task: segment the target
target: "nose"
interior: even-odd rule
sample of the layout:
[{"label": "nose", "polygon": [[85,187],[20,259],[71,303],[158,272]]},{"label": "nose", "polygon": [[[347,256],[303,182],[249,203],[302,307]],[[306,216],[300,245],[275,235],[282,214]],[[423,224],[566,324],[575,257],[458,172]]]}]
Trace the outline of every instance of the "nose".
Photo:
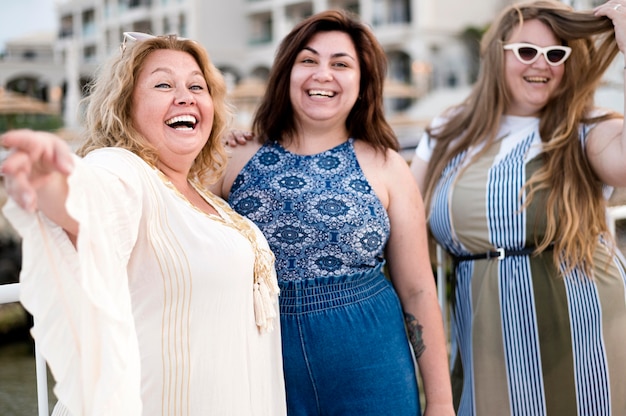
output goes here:
[{"label": "nose", "polygon": [[321,81],[319,82],[329,81],[333,79],[332,73],[331,72],[328,68],[324,67],[319,67],[314,73],[312,77],[314,81]]},{"label": "nose", "polygon": [[540,55],[536,61],[534,62],[533,62],[532,66],[545,67],[546,67],[550,66],[545,55],[546,54],[540,54]]},{"label": "nose", "polygon": [[176,100],[176,104],[181,105],[190,105],[194,103],[195,103],[195,99],[192,93],[186,88],[181,88],[176,91],[176,95],[175,100]]}]

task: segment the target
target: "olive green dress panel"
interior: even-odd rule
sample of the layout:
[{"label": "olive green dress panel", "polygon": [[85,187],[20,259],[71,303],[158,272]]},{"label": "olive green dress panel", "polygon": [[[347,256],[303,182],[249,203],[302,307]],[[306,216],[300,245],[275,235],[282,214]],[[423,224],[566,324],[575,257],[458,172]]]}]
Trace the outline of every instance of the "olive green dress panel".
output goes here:
[{"label": "olive green dress panel", "polygon": [[[462,394],[455,399],[459,402],[458,415],[626,415],[626,266],[620,253],[611,251],[611,242],[600,241],[595,254],[595,268],[591,277],[578,268],[565,276],[550,250],[538,255],[513,256],[502,259],[460,261],[455,268],[454,332],[462,367]],[[513,117],[505,119],[502,137],[477,157],[468,152],[453,160],[446,169],[433,196],[429,225],[438,243],[454,256],[482,253],[497,248],[517,250],[532,246],[543,237],[546,221],[545,194],[537,194],[526,209],[522,209],[524,183],[541,164],[541,143],[538,132],[538,120],[533,118]],[[586,131],[583,127],[580,141],[585,139]]]}]

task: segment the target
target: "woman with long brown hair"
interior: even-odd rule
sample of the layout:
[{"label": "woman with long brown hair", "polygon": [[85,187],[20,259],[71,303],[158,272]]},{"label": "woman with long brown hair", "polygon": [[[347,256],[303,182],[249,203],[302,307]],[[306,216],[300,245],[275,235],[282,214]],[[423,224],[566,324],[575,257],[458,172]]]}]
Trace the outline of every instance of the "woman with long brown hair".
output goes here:
[{"label": "woman with long brown hair", "polygon": [[622,115],[594,106],[594,93],[604,73],[626,41],[626,6],[620,1],[612,0],[592,11],[577,11],[558,1],[542,0],[508,6],[488,29],[481,44],[482,64],[479,78],[467,99],[433,121],[418,147],[411,167],[426,198],[431,234],[454,257],[455,327],[463,379],[458,415],[605,415],[626,413],[626,348],[625,262],[608,232],[605,213],[607,192],[611,186],[626,186],[626,140]]},{"label": "woman with long brown hair", "polygon": [[415,360],[423,378],[426,403],[424,415],[453,415],[445,336],[429,259],[423,203],[405,160],[399,154],[396,136],[384,117],[382,89],[387,67],[385,52],[369,28],[346,11],[333,10],[318,13],[297,24],[280,44],[270,75],[267,89],[252,126],[257,139],[234,149],[220,190],[236,210],[259,225],[276,257],[277,273],[281,293],[279,299],[288,415],[377,416],[381,415],[410,416],[421,414]]}]

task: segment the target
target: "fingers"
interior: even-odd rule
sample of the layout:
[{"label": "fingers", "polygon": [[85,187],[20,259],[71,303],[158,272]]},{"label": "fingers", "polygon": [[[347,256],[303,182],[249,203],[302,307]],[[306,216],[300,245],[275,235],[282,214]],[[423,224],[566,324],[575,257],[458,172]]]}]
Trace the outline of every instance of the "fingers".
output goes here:
[{"label": "fingers", "polygon": [[6,176],[4,181],[6,192],[21,208],[29,212],[34,212],[37,208],[37,202],[36,193],[34,189],[31,185],[26,174],[22,172],[10,176]]},{"label": "fingers", "polygon": [[225,142],[224,142],[226,146],[235,147],[239,145],[245,145],[246,143],[254,138],[254,134],[250,131],[236,130],[231,130],[227,135]]},{"label": "fingers", "polygon": [[598,6],[593,9],[595,16],[607,16],[613,20],[626,12],[625,8],[626,6],[624,0],[611,0]]},{"label": "fingers", "polygon": [[9,196],[13,199],[24,209],[30,212],[34,212],[38,205],[37,197],[38,191],[49,185],[50,178],[61,173],[64,177],[70,174],[73,168],[72,152],[68,145],[60,138],[50,133],[25,130],[14,130],[0,136],[0,144],[10,150],[0,169],[4,177],[6,190]]},{"label": "fingers", "polygon": [[[25,170],[29,173],[35,168],[39,169],[44,172],[57,171],[67,175],[72,171],[73,167],[72,152],[68,145],[60,138],[50,133],[44,132],[37,132],[29,130],[16,130],[5,133],[0,138],[0,144],[11,151],[9,155],[2,165],[2,173],[10,175],[20,170]],[[26,160],[23,155],[27,156]]]},{"label": "fingers", "polygon": [[603,16],[611,19],[614,26],[615,35],[615,39],[619,48],[622,53],[626,53],[626,0],[610,0],[593,9],[595,16]]},{"label": "fingers", "polygon": [[28,157],[25,153],[13,151],[2,166],[2,172],[4,176],[4,184],[7,194],[13,199],[24,209],[33,213],[37,206],[35,190],[29,179],[32,166]]}]

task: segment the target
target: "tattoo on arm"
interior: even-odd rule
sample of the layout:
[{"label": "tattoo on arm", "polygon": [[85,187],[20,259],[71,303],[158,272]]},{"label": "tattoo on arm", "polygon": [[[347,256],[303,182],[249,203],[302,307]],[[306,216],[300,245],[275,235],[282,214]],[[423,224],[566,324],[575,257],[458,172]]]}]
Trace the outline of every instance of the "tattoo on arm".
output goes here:
[{"label": "tattoo on arm", "polygon": [[419,359],[422,354],[426,348],[424,344],[422,336],[423,328],[412,314],[404,312],[404,316],[407,332],[408,337],[411,344],[413,348],[416,359]]}]

